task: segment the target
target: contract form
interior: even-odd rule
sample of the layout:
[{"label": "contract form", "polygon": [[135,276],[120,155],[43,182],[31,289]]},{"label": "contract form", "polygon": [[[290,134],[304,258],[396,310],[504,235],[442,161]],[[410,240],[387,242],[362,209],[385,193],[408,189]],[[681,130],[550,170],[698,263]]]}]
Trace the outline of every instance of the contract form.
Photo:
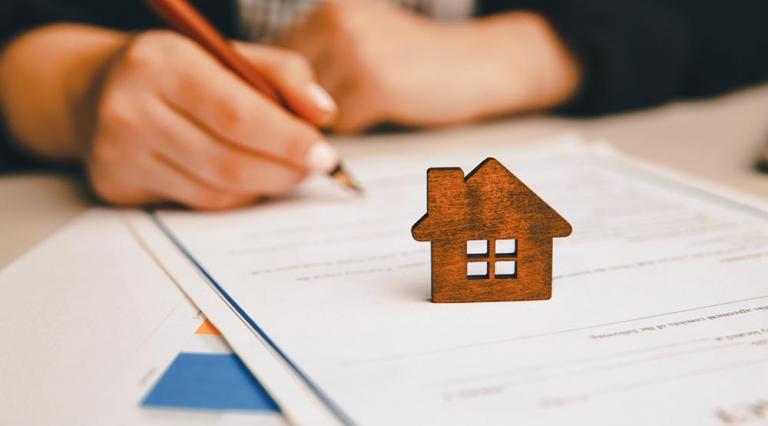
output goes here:
[{"label": "contract form", "polygon": [[[605,149],[572,143],[541,143],[526,149],[498,147],[491,152],[460,150],[364,159],[349,164],[368,192],[363,199],[347,196],[320,181],[309,183],[299,195],[236,212],[203,214],[174,211],[155,212],[155,221],[210,285],[210,298],[220,300],[256,335],[286,363],[340,422],[362,424],[572,424],[576,423],[637,425],[654,424],[726,425],[768,419],[768,218],[765,206],[635,162]],[[428,167],[461,166],[466,173],[488,155],[498,159],[573,225],[572,237],[554,240],[553,297],[549,301],[441,304],[430,302],[430,246],[412,240],[409,227],[426,209],[425,171]],[[225,336],[237,331],[220,326]]]}]

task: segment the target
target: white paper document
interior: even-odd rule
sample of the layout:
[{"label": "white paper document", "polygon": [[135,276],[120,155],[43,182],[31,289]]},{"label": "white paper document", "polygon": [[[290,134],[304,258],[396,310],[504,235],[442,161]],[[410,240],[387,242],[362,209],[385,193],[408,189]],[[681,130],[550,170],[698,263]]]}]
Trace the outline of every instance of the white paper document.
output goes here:
[{"label": "white paper document", "polygon": [[[191,354],[218,352],[214,336],[193,335],[203,320],[198,310],[135,239],[126,223],[122,212],[103,209],[91,209],[0,272],[0,425],[7,425],[219,425],[284,425],[279,413],[264,411],[237,412],[220,410],[150,409],[142,407],[142,402],[181,351]],[[185,389],[188,394],[206,394],[206,389]],[[190,387],[199,383],[188,379]]]},{"label": "white paper document", "polygon": [[[311,182],[298,196],[235,212],[210,214],[160,211],[158,221],[212,280],[211,297],[222,297],[342,422],[362,424],[520,424],[703,425],[758,424],[768,420],[768,213],[762,206],[700,188],[694,183],[659,173],[603,149],[572,144],[541,145],[527,149],[498,148],[493,152],[440,152],[426,156],[363,159],[351,163],[353,172],[367,190],[365,198],[350,196],[322,181]],[[460,165],[466,174],[487,156],[494,156],[573,225],[572,236],[554,241],[553,298],[548,301],[440,304],[430,302],[430,247],[411,238],[411,225],[426,212],[426,168]]]}]

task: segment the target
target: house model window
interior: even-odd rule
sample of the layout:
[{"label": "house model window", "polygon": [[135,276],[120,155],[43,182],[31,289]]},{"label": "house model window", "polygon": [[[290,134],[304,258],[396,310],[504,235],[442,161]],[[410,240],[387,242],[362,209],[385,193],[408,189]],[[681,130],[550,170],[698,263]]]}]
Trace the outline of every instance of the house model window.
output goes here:
[{"label": "house model window", "polygon": [[467,278],[472,279],[517,278],[517,262],[516,260],[518,251],[516,239],[498,239],[494,240],[468,240],[466,252],[467,258]]}]

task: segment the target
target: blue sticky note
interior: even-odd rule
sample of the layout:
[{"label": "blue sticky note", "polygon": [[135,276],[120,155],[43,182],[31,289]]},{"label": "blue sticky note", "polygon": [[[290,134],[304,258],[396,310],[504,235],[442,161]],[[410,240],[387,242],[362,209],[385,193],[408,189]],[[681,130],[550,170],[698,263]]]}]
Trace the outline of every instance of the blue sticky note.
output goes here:
[{"label": "blue sticky note", "polygon": [[210,410],[223,410],[279,412],[279,408],[260,384],[251,374],[239,358],[233,354],[180,353],[142,403],[146,407],[195,409]]}]

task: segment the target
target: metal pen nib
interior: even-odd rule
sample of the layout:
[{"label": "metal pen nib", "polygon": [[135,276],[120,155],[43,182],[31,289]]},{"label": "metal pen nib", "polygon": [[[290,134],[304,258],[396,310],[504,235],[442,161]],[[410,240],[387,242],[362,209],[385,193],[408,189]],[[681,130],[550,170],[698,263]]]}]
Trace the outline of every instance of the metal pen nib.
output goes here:
[{"label": "metal pen nib", "polygon": [[349,189],[358,194],[362,194],[363,190],[350,176],[344,169],[341,163],[338,163],[336,167],[331,171],[328,174],[332,179],[348,189]]}]

